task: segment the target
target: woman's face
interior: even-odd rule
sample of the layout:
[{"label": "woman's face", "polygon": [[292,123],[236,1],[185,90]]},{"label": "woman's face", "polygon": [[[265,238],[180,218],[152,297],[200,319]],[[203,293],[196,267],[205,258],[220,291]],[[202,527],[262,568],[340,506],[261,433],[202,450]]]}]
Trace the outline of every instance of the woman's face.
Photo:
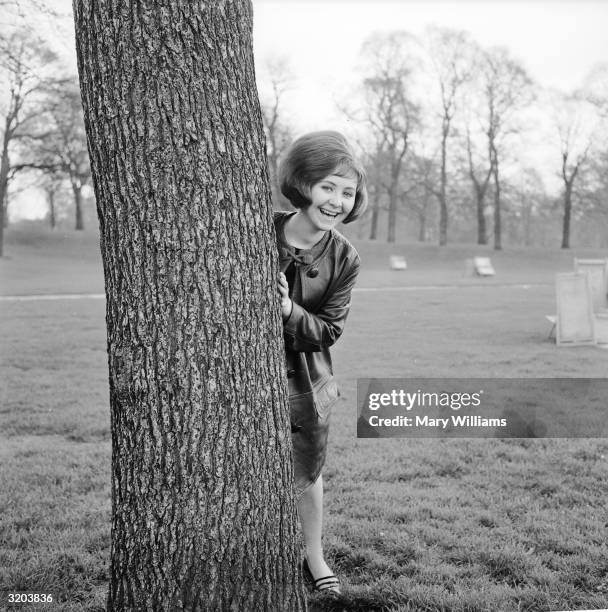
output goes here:
[{"label": "woman's face", "polygon": [[332,229],[347,217],[354,207],[357,185],[357,181],[354,175],[346,177],[330,174],[311,187],[311,203],[307,208],[301,209],[300,214],[307,217],[313,228],[319,231],[328,231]]}]

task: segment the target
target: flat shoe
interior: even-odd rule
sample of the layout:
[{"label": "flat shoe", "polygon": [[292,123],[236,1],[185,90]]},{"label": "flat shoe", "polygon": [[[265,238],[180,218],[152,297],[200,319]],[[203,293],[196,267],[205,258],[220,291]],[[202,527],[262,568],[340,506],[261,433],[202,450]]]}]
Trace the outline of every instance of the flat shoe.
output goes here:
[{"label": "flat shoe", "polygon": [[336,594],[341,594],[339,579],[333,574],[316,579],[314,579],[307,562],[306,558],[305,558],[302,565],[305,576],[311,584],[314,591],[320,592],[325,591],[329,591]]}]

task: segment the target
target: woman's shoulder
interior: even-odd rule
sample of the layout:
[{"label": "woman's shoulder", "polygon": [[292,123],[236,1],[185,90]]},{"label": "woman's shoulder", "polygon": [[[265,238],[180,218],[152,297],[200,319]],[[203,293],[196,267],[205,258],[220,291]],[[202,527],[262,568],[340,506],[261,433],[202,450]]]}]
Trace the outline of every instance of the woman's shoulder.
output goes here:
[{"label": "woman's shoulder", "polygon": [[332,229],[332,239],[336,248],[340,253],[340,257],[346,260],[353,265],[360,265],[360,257],[356,249],[348,239],[336,229]]}]

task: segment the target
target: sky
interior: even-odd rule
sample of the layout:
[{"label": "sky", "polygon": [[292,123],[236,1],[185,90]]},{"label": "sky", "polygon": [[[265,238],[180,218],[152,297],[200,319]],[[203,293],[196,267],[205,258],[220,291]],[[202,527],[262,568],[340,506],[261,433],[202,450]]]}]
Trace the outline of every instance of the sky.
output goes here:
[{"label": "sky", "polygon": [[358,78],[357,66],[361,44],[373,31],[405,30],[417,36],[423,36],[425,27],[432,24],[468,31],[477,42],[484,46],[506,46],[514,58],[520,61],[534,79],[542,85],[568,91],[579,87],[595,62],[608,62],[608,2],[554,0],[550,2],[537,0],[518,1],[484,0],[428,0],[424,1],[406,0],[389,2],[361,0],[349,2],[342,0],[322,2],[318,0],[290,1],[255,0],[254,5],[254,46],[257,64],[276,53],[287,57],[297,78],[295,90],[291,98],[295,117],[303,130],[319,128],[326,118],[335,118],[333,97],[340,101],[340,92],[348,92],[348,85]]},{"label": "sky", "polygon": [[[539,84],[567,92],[580,86],[594,64],[608,61],[608,2],[604,0],[537,0],[515,1],[491,0],[403,0],[390,2],[369,0],[253,0],[254,16],[254,49],[259,83],[263,80],[265,59],[275,57],[285,57],[294,75],[292,87],[285,101],[285,110],[297,133],[322,128],[344,129],[346,120],[336,109],[336,102],[344,105],[361,75],[358,69],[360,47],[365,39],[374,31],[404,30],[421,37],[426,26],[431,24],[465,30],[482,46],[504,45]],[[28,15],[28,22],[51,41],[70,69],[76,70],[71,2],[67,0],[54,0],[53,5],[63,16],[58,22],[40,14]],[[27,204],[18,206],[24,212]]]}]

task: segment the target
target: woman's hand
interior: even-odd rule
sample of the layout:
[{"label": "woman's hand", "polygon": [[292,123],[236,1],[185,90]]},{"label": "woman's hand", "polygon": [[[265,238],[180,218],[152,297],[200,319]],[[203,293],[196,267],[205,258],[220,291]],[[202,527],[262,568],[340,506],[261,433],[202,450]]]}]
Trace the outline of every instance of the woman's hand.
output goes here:
[{"label": "woman's hand", "polygon": [[282,317],[284,321],[288,319],[291,314],[292,308],[292,302],[289,296],[289,288],[286,277],[284,273],[280,272],[279,277],[278,289],[281,297],[281,309]]}]

